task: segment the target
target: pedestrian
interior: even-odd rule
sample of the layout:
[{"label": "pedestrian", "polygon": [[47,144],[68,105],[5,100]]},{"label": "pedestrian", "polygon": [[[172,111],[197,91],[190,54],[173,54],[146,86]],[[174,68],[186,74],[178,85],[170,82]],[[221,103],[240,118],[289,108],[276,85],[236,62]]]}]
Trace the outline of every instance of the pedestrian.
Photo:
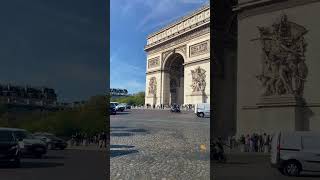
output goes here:
[{"label": "pedestrian", "polygon": [[250,150],[250,136],[248,133],[245,140],[245,152],[249,152]]},{"label": "pedestrian", "polygon": [[241,147],[240,148],[241,152],[246,152],[246,146],[245,148],[246,143],[245,136],[243,135],[241,135],[240,140],[240,145]]}]

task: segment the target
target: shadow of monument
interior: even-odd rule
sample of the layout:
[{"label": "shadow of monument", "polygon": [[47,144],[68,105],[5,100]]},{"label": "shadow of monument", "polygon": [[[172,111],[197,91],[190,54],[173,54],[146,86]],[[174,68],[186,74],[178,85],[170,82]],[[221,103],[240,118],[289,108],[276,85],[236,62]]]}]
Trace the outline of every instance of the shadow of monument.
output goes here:
[{"label": "shadow of monument", "polygon": [[111,145],[110,148],[133,148],[136,146],[128,145]]},{"label": "shadow of monument", "polygon": [[126,133],[120,132],[122,133],[110,133],[110,137],[111,136],[123,137],[128,136],[132,136],[135,134],[131,133]]},{"label": "shadow of monument", "polygon": [[110,150],[110,158],[122,156],[131,154],[140,152],[137,150]]},{"label": "shadow of monument", "polygon": [[145,133],[149,131],[144,129],[143,129],[139,128],[141,129],[132,129],[124,130],[128,132],[134,132],[132,133],[137,132],[139,133],[140,132],[141,133]]}]

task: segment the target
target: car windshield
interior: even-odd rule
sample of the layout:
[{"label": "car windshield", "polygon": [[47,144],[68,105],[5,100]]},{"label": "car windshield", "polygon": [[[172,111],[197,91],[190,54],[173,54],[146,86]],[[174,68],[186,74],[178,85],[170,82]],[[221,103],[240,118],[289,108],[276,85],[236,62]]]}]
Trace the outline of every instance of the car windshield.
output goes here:
[{"label": "car windshield", "polygon": [[26,131],[16,131],[15,134],[16,138],[21,139],[34,139],[34,136],[30,133]]},{"label": "car windshield", "polygon": [[110,103],[110,106],[113,107],[117,106],[119,104],[115,103]]},{"label": "car windshield", "polygon": [[0,142],[9,142],[14,140],[13,136],[11,131],[0,131]]}]

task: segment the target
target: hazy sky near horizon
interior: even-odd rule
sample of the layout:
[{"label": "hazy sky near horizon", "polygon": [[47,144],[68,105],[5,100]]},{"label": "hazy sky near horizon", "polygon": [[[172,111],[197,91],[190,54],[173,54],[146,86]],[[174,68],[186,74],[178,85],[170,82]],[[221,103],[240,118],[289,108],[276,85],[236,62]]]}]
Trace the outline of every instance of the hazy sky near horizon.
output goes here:
[{"label": "hazy sky near horizon", "polygon": [[145,89],[146,55],[144,51],[144,47],[146,44],[146,39],[147,35],[193,11],[208,3],[208,0],[111,0],[110,5],[111,10],[110,12],[111,16],[110,43],[111,48],[110,51],[110,88],[123,88],[128,89],[129,93],[133,93],[146,90]]},{"label": "hazy sky near horizon", "polygon": [[9,83],[21,85],[47,86],[56,89],[60,101],[74,101],[86,99],[93,95],[106,93],[106,64],[108,59],[106,55],[106,28],[107,10],[105,1],[77,0],[7,0],[1,2],[0,11],[0,20],[1,24],[0,33],[0,83]]}]

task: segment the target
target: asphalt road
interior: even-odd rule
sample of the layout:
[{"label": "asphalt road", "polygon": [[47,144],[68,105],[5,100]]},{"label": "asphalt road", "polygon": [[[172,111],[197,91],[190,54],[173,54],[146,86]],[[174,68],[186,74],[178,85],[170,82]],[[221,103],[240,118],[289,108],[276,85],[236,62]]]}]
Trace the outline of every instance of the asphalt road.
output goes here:
[{"label": "asphalt road", "polygon": [[270,166],[270,159],[268,155],[258,154],[248,154],[238,153],[236,154],[228,155],[228,162],[225,164],[220,164],[214,163],[213,165],[215,180],[237,180],[241,179],[248,180],[293,180],[291,179],[298,180],[320,180],[320,173],[315,173],[311,174],[303,173],[301,177],[288,177],[283,175],[275,169]]},{"label": "asphalt road", "polygon": [[53,151],[49,151],[47,155],[42,159],[31,159],[33,158],[22,159],[22,163],[21,168],[10,168],[2,166],[0,168],[0,179],[3,180],[91,180],[103,180],[107,179],[106,168],[107,170],[106,160],[107,162],[106,153],[103,151],[87,150],[67,150],[69,149],[60,151],[58,150]]}]

